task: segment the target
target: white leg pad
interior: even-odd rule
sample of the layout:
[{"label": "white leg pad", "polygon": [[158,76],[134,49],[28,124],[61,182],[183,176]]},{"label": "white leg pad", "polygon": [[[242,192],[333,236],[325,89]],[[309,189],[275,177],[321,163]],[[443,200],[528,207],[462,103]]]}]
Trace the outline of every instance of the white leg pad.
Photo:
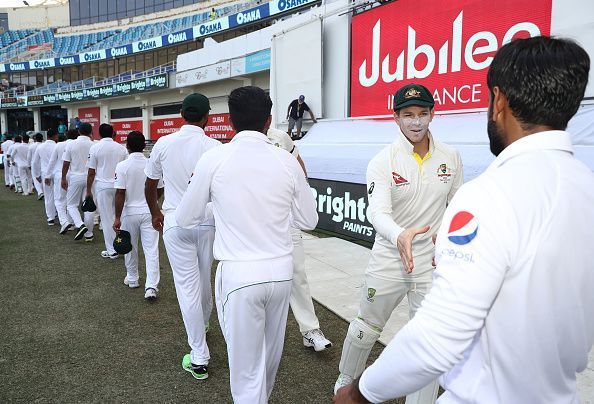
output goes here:
[{"label": "white leg pad", "polygon": [[339,366],[340,372],[353,378],[359,377],[365,368],[368,357],[374,344],[380,336],[380,332],[375,328],[366,323],[361,319],[357,318],[351,322],[344,342],[341,359]]}]

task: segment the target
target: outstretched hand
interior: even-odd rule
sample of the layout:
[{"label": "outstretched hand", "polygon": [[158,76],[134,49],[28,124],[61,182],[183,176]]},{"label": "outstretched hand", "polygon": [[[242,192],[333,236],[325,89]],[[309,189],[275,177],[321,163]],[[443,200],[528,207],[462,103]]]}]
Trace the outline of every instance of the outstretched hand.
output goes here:
[{"label": "outstretched hand", "polygon": [[397,239],[397,245],[399,252],[404,268],[407,273],[412,273],[414,268],[414,264],[412,250],[412,243],[414,238],[418,235],[426,233],[430,228],[429,224],[421,228],[412,228],[406,229],[400,233]]}]

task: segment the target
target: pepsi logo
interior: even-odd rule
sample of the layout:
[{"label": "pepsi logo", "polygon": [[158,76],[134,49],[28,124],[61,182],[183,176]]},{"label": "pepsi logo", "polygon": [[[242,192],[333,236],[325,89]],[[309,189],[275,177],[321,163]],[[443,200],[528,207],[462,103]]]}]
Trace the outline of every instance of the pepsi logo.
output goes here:
[{"label": "pepsi logo", "polygon": [[460,211],[453,216],[448,232],[448,239],[453,243],[459,245],[465,245],[471,242],[476,237],[478,230],[478,222],[472,214],[466,211]]}]

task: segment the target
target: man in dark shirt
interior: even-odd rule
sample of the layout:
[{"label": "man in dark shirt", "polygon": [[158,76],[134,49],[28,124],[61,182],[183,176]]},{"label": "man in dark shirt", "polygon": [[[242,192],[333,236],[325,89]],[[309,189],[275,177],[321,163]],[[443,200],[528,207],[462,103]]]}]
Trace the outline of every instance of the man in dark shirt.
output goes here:
[{"label": "man in dark shirt", "polygon": [[290,104],[287,111],[287,118],[289,122],[288,129],[288,133],[292,138],[292,131],[295,126],[296,128],[296,138],[301,138],[301,132],[303,117],[305,111],[309,112],[310,116],[314,123],[318,123],[313,113],[309,107],[304,101],[306,96],[300,95],[298,99],[293,100]]}]

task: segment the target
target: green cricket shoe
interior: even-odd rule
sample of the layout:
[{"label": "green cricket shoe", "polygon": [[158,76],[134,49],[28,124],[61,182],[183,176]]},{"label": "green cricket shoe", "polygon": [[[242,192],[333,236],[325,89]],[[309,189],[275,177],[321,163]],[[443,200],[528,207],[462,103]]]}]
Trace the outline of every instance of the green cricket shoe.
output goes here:
[{"label": "green cricket shoe", "polygon": [[191,359],[190,354],[186,354],[182,360],[182,368],[186,371],[190,373],[195,378],[199,380],[203,380],[208,378],[208,369],[207,365],[196,365],[191,363]]}]

